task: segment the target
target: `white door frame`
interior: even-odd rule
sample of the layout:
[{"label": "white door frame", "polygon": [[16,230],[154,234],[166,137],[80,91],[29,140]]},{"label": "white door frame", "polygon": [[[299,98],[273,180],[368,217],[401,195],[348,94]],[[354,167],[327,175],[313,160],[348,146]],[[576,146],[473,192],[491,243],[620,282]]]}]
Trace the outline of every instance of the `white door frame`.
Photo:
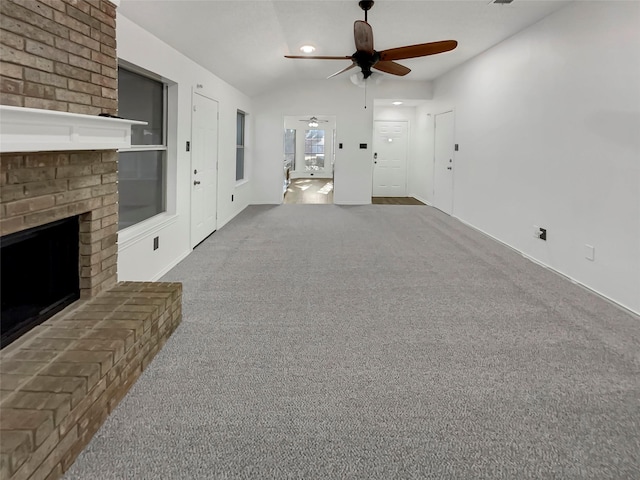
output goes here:
[{"label": "white door frame", "polygon": [[[433,206],[453,217],[454,211],[455,164],[455,152],[454,148],[455,138],[455,108],[451,108],[446,110],[433,114],[434,121],[433,122],[433,178],[433,189],[432,194],[433,202]],[[436,205],[436,170],[437,166],[436,162],[437,136],[436,124],[438,115],[450,113],[453,115],[452,120],[452,133],[451,156],[452,163],[451,164],[451,193],[450,212],[447,208],[443,209],[441,204],[440,206]]]},{"label": "white door frame", "polygon": [[[376,153],[377,132],[376,129],[376,123],[401,123],[405,124],[406,128],[404,167],[404,192],[403,197],[408,194],[409,149],[411,142],[410,134],[411,130],[411,122],[407,119],[396,119],[392,120],[376,119],[374,121],[373,136],[373,145],[374,157]],[[373,159],[372,184],[372,197],[374,196],[373,191],[375,186],[374,184],[376,164],[376,158]]]},{"label": "white door frame", "polygon": [[[217,228],[218,192],[218,174],[219,152],[219,101],[212,97],[196,91],[192,90],[191,134],[190,139],[190,167],[189,178],[190,200],[190,247],[194,248],[209,235],[214,232]],[[215,177],[213,184],[215,191],[215,205],[213,215],[213,223],[207,230],[207,234],[200,238],[194,238],[194,227],[193,223],[196,221],[194,217],[194,204],[196,200],[194,193],[194,182],[199,181],[194,166],[194,144],[193,140],[194,132],[194,114],[196,107],[196,95],[205,99],[215,102],[217,115],[216,120],[215,149],[215,167],[212,172]]]}]

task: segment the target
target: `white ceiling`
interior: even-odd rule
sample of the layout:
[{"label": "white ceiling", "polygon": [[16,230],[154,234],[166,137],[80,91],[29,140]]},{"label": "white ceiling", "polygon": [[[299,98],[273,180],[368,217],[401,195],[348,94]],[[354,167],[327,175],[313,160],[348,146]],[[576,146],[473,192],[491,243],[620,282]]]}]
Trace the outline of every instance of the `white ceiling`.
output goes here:
[{"label": "white ceiling", "polygon": [[[365,17],[356,0],[299,0],[291,1],[269,0],[122,0],[118,12],[128,18],[246,94],[252,96],[271,90],[288,81],[325,78],[349,65],[349,61],[284,59],[285,54],[299,55],[300,45],[311,44],[317,48],[313,55],[350,55],[354,53],[353,22]],[[454,38],[460,43],[454,51],[428,57],[399,61],[413,70],[404,79],[412,81],[432,80],[569,3],[558,0],[516,0],[510,5],[498,5],[489,0],[377,0],[367,15],[373,30],[376,50]],[[335,78],[326,81],[341,81]]]}]

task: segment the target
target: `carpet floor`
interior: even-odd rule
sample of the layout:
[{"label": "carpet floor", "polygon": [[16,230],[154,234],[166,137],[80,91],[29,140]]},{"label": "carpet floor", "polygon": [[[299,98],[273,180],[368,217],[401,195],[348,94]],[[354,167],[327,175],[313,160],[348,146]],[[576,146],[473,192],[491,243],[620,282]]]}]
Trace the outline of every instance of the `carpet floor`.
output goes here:
[{"label": "carpet floor", "polygon": [[183,322],[67,473],[64,479],[517,479],[640,479],[640,319],[428,206],[251,206],[208,239],[163,279],[184,283]]}]

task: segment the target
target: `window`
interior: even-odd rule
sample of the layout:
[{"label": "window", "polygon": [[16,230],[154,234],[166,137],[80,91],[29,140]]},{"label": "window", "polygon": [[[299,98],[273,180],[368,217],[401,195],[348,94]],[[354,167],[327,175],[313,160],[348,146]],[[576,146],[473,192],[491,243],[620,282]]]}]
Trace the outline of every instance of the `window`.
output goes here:
[{"label": "window", "polygon": [[306,130],[305,135],[305,167],[306,171],[316,171],[324,169],[324,163],[325,159],[324,150],[324,130]]},{"label": "window", "polygon": [[245,177],[244,151],[245,133],[245,113],[238,110],[237,115],[237,131],[236,154],[236,181],[243,180]]},{"label": "window", "polygon": [[132,125],[131,148],[119,150],[118,186],[119,194],[119,228],[123,229],[166,211],[166,85],[161,82],[119,67],[118,72],[119,107],[118,116],[129,119],[147,121],[147,125]]},{"label": "window", "polygon": [[284,138],[284,166],[289,167],[292,171],[295,170],[295,156],[296,150],[295,146],[296,142],[296,129],[285,129]]}]

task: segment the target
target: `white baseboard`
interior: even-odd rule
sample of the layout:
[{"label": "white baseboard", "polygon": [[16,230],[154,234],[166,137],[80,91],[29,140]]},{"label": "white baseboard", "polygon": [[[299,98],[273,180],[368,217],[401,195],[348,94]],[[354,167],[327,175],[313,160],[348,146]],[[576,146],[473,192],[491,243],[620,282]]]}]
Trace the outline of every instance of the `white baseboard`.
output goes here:
[{"label": "white baseboard", "polygon": [[418,195],[410,194],[409,196],[414,198],[425,204],[425,205],[432,206],[432,204],[425,199]]},{"label": "white baseboard", "polygon": [[640,315],[640,313],[632,308],[585,284],[578,280],[527,254],[515,247],[490,234],[483,230],[457,217],[451,216],[463,224],[477,231],[519,254],[530,261],[562,277],[568,281],[581,287],[599,296],[610,303],[634,315]]},{"label": "white baseboard", "polygon": [[160,278],[166,274],[178,264],[188,256],[191,252],[191,250],[184,252],[180,255],[153,277],[150,281],[154,282],[159,281]]}]

